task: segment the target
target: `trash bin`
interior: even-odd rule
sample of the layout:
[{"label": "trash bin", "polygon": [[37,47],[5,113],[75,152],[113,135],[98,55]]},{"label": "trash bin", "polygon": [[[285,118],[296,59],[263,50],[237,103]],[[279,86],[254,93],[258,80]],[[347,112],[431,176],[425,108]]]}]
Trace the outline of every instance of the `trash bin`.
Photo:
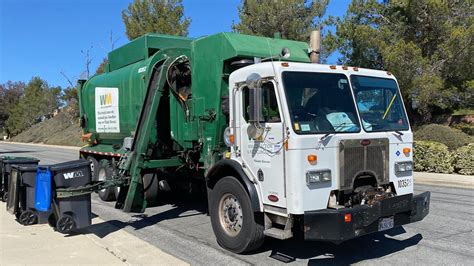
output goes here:
[{"label": "trash bin", "polygon": [[0,188],[0,192],[1,200],[6,203],[8,196],[9,178],[12,164],[13,165],[28,165],[33,164],[37,165],[39,161],[38,159],[30,157],[22,157],[4,156],[0,156],[0,182],[1,184]]},{"label": "trash bin", "polygon": [[10,213],[15,214],[19,222],[24,225],[30,225],[38,223],[40,224],[47,223],[52,213],[51,209],[44,212],[38,212],[35,208],[36,181],[37,177],[37,165],[12,165],[10,173],[10,177],[9,196],[7,202],[7,209]]},{"label": "trash bin", "polygon": [[[62,233],[66,234],[78,229],[80,229],[91,225],[91,198],[90,194],[83,195],[65,198],[56,198],[53,191],[53,206],[56,219],[56,230]],[[91,173],[90,162],[87,160],[77,160],[49,166],[54,182],[53,189],[62,188],[75,188],[85,186],[91,183]]]}]

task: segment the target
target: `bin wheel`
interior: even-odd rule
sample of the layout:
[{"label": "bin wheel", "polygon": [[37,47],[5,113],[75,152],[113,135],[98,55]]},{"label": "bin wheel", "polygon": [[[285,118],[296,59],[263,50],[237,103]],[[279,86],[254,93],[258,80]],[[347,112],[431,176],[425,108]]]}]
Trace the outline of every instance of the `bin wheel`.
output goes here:
[{"label": "bin wheel", "polygon": [[8,192],[4,192],[3,197],[2,195],[2,200],[3,202],[7,202],[8,198]]},{"label": "bin wheel", "polygon": [[[98,181],[103,181],[111,179],[113,175],[113,169],[108,160],[104,159],[100,161],[98,169],[97,178]],[[103,189],[98,192],[99,196],[102,201],[111,201],[115,200],[115,188],[106,188],[108,189]]]},{"label": "bin wheel", "polygon": [[56,228],[57,231],[64,234],[68,234],[69,233],[75,229],[75,224],[74,219],[71,215],[65,214],[57,221]]},{"label": "bin wheel", "polygon": [[51,227],[55,228],[57,224],[57,220],[54,214],[53,214],[49,216],[48,219],[48,225]]},{"label": "bin wheel", "polygon": [[32,225],[37,223],[37,216],[33,211],[27,210],[21,213],[18,219],[19,219],[19,223],[26,226],[27,225]]}]

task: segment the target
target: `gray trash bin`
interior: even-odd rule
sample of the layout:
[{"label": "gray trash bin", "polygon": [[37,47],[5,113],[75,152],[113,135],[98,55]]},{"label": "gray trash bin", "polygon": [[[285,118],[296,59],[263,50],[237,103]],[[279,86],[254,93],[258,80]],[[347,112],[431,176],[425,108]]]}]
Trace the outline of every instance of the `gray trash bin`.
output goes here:
[{"label": "gray trash bin", "polygon": [[19,222],[24,225],[30,225],[38,223],[41,224],[47,223],[53,214],[51,210],[44,212],[40,212],[35,209],[35,191],[36,185],[37,165],[11,165],[10,177],[9,196],[7,202],[7,209],[10,213],[15,214]]},{"label": "gray trash bin", "polygon": [[[58,198],[53,195],[53,204],[56,220],[56,230],[66,234],[78,229],[80,229],[91,225],[92,214],[91,213],[91,198],[90,193],[86,195],[83,195],[65,198]],[[49,166],[54,182],[53,190],[60,188],[75,188],[85,186],[92,182],[91,173],[90,162],[86,160],[77,160]]]},{"label": "gray trash bin", "polygon": [[39,161],[38,159],[30,157],[22,157],[4,156],[0,156],[0,196],[2,201],[6,203],[8,196],[9,180],[11,168],[12,165],[30,165],[34,164],[37,165]]}]

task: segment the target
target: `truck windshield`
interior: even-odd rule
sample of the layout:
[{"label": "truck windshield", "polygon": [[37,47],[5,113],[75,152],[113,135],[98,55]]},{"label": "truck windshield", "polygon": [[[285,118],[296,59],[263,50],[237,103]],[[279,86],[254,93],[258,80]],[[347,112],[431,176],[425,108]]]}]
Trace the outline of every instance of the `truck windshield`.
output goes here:
[{"label": "truck windshield", "polygon": [[404,130],[408,130],[408,124],[405,112],[402,103],[398,87],[394,79],[389,79],[364,76],[352,75],[351,78],[352,85],[363,127],[365,131],[372,132],[389,131]]},{"label": "truck windshield", "polygon": [[286,71],[282,75],[283,82],[288,105],[294,131],[298,134],[333,133],[351,133],[360,131],[360,126],[355,109],[355,105],[347,77],[342,74]]}]

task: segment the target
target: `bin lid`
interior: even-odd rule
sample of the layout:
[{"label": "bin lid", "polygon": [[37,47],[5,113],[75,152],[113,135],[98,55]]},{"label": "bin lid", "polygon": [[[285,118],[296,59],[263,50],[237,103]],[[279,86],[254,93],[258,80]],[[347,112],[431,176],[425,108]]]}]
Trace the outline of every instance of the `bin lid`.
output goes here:
[{"label": "bin lid", "polygon": [[13,166],[12,164],[12,168],[17,169],[22,172],[36,172],[38,167],[38,165],[34,164],[28,164],[18,165],[14,164]]},{"label": "bin lid", "polygon": [[82,159],[78,160],[77,160],[60,163],[54,165],[50,165],[51,172],[52,171],[60,171],[69,169],[73,168],[88,167],[90,166],[90,161]]},{"label": "bin lid", "polygon": [[36,158],[30,157],[11,157],[10,156],[6,157],[0,158],[0,161],[4,162],[2,163],[15,164],[31,164],[38,163],[40,160]]}]

